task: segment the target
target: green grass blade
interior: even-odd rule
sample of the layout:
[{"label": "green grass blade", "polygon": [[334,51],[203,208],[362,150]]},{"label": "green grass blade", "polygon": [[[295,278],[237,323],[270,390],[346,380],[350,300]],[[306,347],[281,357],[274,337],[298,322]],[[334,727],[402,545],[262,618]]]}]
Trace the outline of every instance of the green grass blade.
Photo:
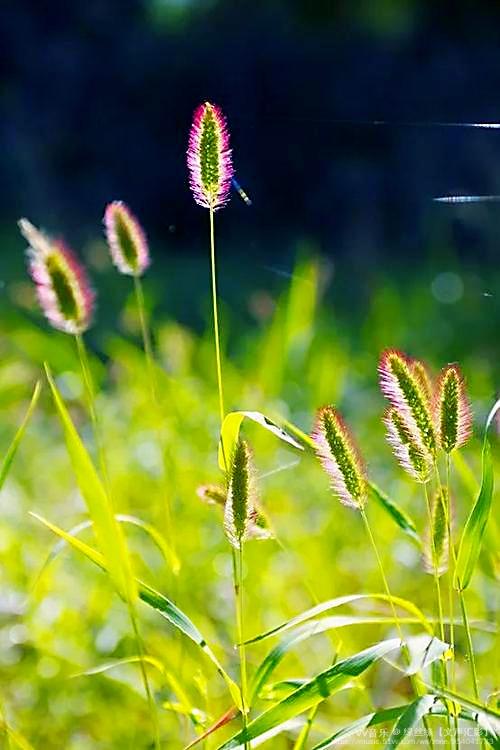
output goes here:
[{"label": "green grass blade", "polygon": [[383,709],[364,716],[350,723],[316,745],[314,746],[313,750],[325,750],[341,743],[344,744],[346,739],[373,726],[395,720],[399,718],[407,708],[407,704],[387,709]]},{"label": "green grass blade", "polygon": [[[364,716],[350,723],[316,745],[311,750],[326,750],[339,744],[344,745],[346,739],[373,726],[399,719],[408,709],[412,704],[408,704],[387,709],[382,709],[378,711]],[[482,726],[477,714],[463,709],[458,716],[466,721],[478,724],[483,729],[484,735],[494,750],[499,750],[500,744],[495,738],[495,735],[490,733],[486,726]],[[427,712],[434,716],[447,716],[447,711],[445,707],[434,703],[436,696],[422,696],[425,698],[433,698],[433,704]]]},{"label": "green grass blade", "polygon": [[379,505],[396,524],[399,528],[415,542],[419,548],[422,548],[422,541],[418,533],[414,522],[405,510],[404,510],[375,484],[369,481],[369,485],[372,495]]},{"label": "green grass blade", "polygon": [[[172,625],[196,644],[206,655],[214,665],[226,684],[237,706],[241,707],[241,700],[239,688],[226,672],[203,636],[185,613],[163,595],[142,581],[135,579],[139,597],[142,601],[154,609]],[[43,524],[72,547],[83,554],[103,570],[109,573],[107,562],[102,554],[72,535],[35,513],[30,514]]]},{"label": "green grass blade", "polygon": [[399,746],[409,732],[424,716],[428,714],[431,708],[434,704],[436,700],[436,696],[432,695],[425,695],[420,697],[408,705],[397,721],[385,746],[385,750],[391,750]]},{"label": "green grass blade", "polygon": [[41,390],[41,383],[38,381],[35,386],[29,406],[23,419],[5,455],[0,471],[0,492],[3,487],[20,444],[32,415],[38,402]]},{"label": "green grass blade", "polygon": [[227,459],[232,456],[236,442],[238,441],[241,425],[244,419],[247,418],[263,427],[284,442],[299,450],[303,450],[302,445],[299,443],[290,435],[262,413],[255,411],[235,411],[226,415],[221,430],[221,435],[218,452],[218,461],[220,469],[225,472]]},{"label": "green grass blade", "polygon": [[245,641],[245,644],[252,644],[283,632],[336,608],[354,602],[369,599],[373,599],[377,601],[382,601],[390,603],[391,599],[395,605],[406,611],[420,622],[428,633],[433,634],[433,628],[429,621],[420,609],[411,602],[396,596],[389,597],[385,594],[354,594],[339,597],[320,603],[296,616],[265,632]]},{"label": "green grass blade", "polygon": [[257,738],[286,721],[295,717],[328,698],[333,692],[355,677],[359,676],[377,661],[391,652],[400,649],[400,639],[390,639],[379,643],[339,662],[310,680],[286,698],[263,713],[250,723],[247,728],[240,731],[235,736],[219,746],[218,750],[233,750],[243,743]]},{"label": "green grass blade", "polygon": [[475,700],[444,687],[438,686],[432,688],[433,692],[440,697],[450,700],[460,705],[464,710],[460,715],[469,720],[473,721],[478,724],[490,745],[496,750],[500,750],[500,713],[490,707],[484,705]]},{"label": "green grass blade", "polygon": [[454,585],[457,590],[464,590],[468,587],[478,560],[492,504],[494,485],[494,477],[493,464],[488,437],[488,430],[496,414],[500,408],[500,400],[495,403],[486,422],[485,433],[482,452],[482,476],[480,490],[476,501],[466,522],[460,542],[457,562],[454,579]]},{"label": "green grass blade", "polygon": [[[253,705],[257,697],[268,682],[269,678],[286,655],[293,647],[309,638],[326,632],[331,629],[337,629],[355,625],[378,624],[385,624],[394,625],[393,617],[346,615],[348,616],[332,616],[310,621],[289,632],[266,656],[255,672],[249,691],[249,704]],[[416,624],[420,622],[417,618],[400,618],[399,623],[404,624]],[[444,651],[449,647],[446,643]]]},{"label": "green grass blade", "polygon": [[127,600],[134,601],[137,595],[137,589],[128,552],[122,530],[115,518],[109,497],[99,477],[92,461],[72,421],[48,368],[46,368],[47,376],[55,404],[63,429],[67,448],[80,491],[86,503],[93,526],[98,548],[105,557],[109,573],[116,588]]},{"label": "green grass blade", "polygon": [[74,674],[72,678],[77,679],[75,678],[86,676],[91,676],[104,674],[118,667],[130,664],[135,664],[141,661],[155,668],[161,674],[166,677],[168,673],[166,671],[161,661],[148,655],[141,656],[134,656],[126,657],[102,664]]},{"label": "green grass blade", "polygon": [[[155,527],[139,518],[126,514],[116,514],[116,519],[121,523],[129,523],[140,528],[148,535],[158,548],[167,565],[177,560],[175,556],[172,558],[170,549],[164,537]],[[37,578],[38,579],[42,576],[45,570],[67,545],[66,539],[59,539],[59,541],[54,545],[40,569]],[[73,527],[66,533],[74,537],[78,536],[81,532],[93,526],[92,520],[86,519]]]}]

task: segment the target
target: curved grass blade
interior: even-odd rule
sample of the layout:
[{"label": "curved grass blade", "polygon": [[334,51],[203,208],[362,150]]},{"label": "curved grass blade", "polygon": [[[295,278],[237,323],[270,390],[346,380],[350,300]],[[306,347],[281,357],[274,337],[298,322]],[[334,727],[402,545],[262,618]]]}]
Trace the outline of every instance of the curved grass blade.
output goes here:
[{"label": "curved grass blade", "polygon": [[477,701],[442,686],[432,688],[433,692],[440,697],[451,701],[463,707],[460,716],[465,719],[477,723],[481,730],[482,734],[494,750],[500,750],[500,713],[490,707],[483,705]]},{"label": "curved grass blade", "polygon": [[323,740],[318,744],[314,746],[313,750],[325,750],[341,743],[344,744],[346,739],[373,726],[391,721],[400,717],[407,708],[407,704],[387,709],[380,710],[361,717],[342,728],[329,737]]},{"label": "curved grass blade", "polygon": [[372,495],[379,505],[405,534],[409,536],[416,545],[421,549],[422,547],[422,541],[417,531],[416,525],[409,515],[399,505],[389,498],[387,494],[381,490],[378,486],[371,482],[368,482]]},{"label": "curved grass blade", "polygon": [[[120,523],[129,523],[142,529],[147,533],[158,548],[167,565],[178,559],[176,557],[172,558],[171,551],[165,539],[155,527],[148,523],[143,521],[137,517],[126,514],[116,514],[115,517]],[[60,539],[53,547],[41,567],[34,585],[43,575],[45,570],[62,551],[66,547],[67,543],[65,539]],[[68,531],[66,533],[73,537],[77,536],[83,531],[93,526],[92,520],[88,519],[77,524]]]},{"label": "curved grass blade", "polygon": [[122,531],[114,516],[110,500],[91,459],[74,425],[47,366],[46,373],[58,415],[63,428],[67,450],[69,454],[79,489],[86,503],[93,526],[98,548],[105,557],[108,571],[113,582],[119,593],[128,601],[133,602],[137,596],[137,589],[128,552]]},{"label": "curved grass blade", "polygon": [[[346,739],[373,726],[400,718],[405,711],[410,707],[406,704],[401,706],[380,710],[362,717],[350,723],[316,745],[311,750],[325,750],[340,744],[344,745]],[[476,714],[465,709],[460,712],[459,717],[464,720],[478,724],[481,726]],[[433,716],[447,716],[447,711],[445,707],[434,703],[430,708],[428,713]],[[481,727],[484,733],[484,736],[495,750],[499,750],[500,746],[493,735],[491,735],[485,727]],[[435,700],[436,696],[422,696],[426,698],[431,697]]]},{"label": "curved grass blade", "polygon": [[116,514],[116,518],[119,522],[131,524],[143,530],[151,539],[157,547],[162,555],[166,563],[171,569],[174,574],[178,574],[180,570],[180,563],[175,553],[172,549],[163,535],[151,524],[135,516],[128,514]]},{"label": "curved grass blade", "polygon": [[[138,594],[140,599],[154,609],[172,625],[196,644],[206,655],[214,665],[226,684],[237,706],[241,707],[241,700],[239,688],[223,668],[216,656],[198,629],[185,613],[163,595],[142,581],[135,579],[135,583],[138,588]],[[57,526],[35,513],[31,513],[31,515],[43,524],[58,536],[66,541],[73,548],[82,553],[104,571],[109,573],[107,563],[102,554],[91,547],[76,537],[72,536]]]},{"label": "curved grass blade", "polygon": [[38,402],[41,390],[41,384],[39,380],[35,386],[30,403],[23,419],[6,453],[0,469],[0,492],[3,487],[20,444],[32,415]]},{"label": "curved grass blade", "polygon": [[126,657],[102,664],[74,674],[71,677],[75,679],[79,677],[99,675],[104,674],[118,667],[130,664],[138,663],[141,661],[152,666],[161,674],[168,679],[168,674],[160,660],[148,655],[141,656],[134,656]]},{"label": "curved grass blade", "polygon": [[418,698],[407,706],[397,721],[385,746],[385,750],[391,750],[399,746],[409,732],[423,717],[427,715],[437,699],[435,695],[425,695]]},{"label": "curved grass blade", "polygon": [[340,606],[361,600],[372,599],[379,601],[390,602],[392,600],[394,604],[405,610],[419,621],[429,634],[433,633],[432,625],[420,609],[410,601],[394,596],[390,598],[384,594],[354,594],[339,597],[320,603],[296,616],[265,632],[245,641],[245,645],[255,643],[290,629]]},{"label": "curved grass blade", "polygon": [[284,442],[299,450],[303,450],[302,446],[290,435],[262,413],[257,411],[235,411],[226,415],[221,428],[221,434],[218,452],[218,459],[219,467],[222,471],[226,472],[226,463],[232,455],[236,444],[238,440],[242,422],[246,418],[260,425]]},{"label": "curved grass blade", "polygon": [[[253,705],[255,700],[268,681],[271,675],[288,652],[296,645],[313,636],[321,634],[329,630],[355,625],[378,624],[394,624],[394,617],[386,617],[347,615],[349,616],[332,616],[310,621],[289,632],[266,656],[256,670],[249,691],[249,705]],[[399,623],[404,624],[416,624],[420,622],[417,618],[400,618]]]},{"label": "curved grass blade", "polygon": [[462,591],[468,587],[478,560],[482,543],[491,509],[494,486],[494,475],[490,444],[488,438],[488,430],[496,414],[500,409],[500,400],[498,400],[493,407],[489,414],[486,422],[482,453],[482,476],[479,494],[466,522],[460,542],[454,580],[454,585],[457,590]]},{"label": "curved grass blade", "polygon": [[221,745],[217,750],[233,750],[243,743],[256,739],[286,721],[295,717],[328,698],[333,692],[364,672],[377,661],[391,652],[400,649],[400,639],[389,639],[381,642],[339,662],[318,675],[296,690],[289,696],[260,715],[245,728],[233,737]]}]

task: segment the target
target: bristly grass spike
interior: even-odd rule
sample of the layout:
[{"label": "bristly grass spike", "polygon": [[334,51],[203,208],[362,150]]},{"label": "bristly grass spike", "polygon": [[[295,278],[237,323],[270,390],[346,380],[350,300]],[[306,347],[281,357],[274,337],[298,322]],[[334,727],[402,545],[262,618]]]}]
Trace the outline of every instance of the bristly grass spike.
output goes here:
[{"label": "bristly grass spike", "polygon": [[145,233],[138,220],[126,204],[121,201],[113,201],[106,206],[103,221],[107,240],[113,263],[121,273],[133,276],[141,276],[150,264],[150,257],[148,245]]},{"label": "bristly grass spike", "polygon": [[200,206],[214,210],[221,208],[228,202],[230,195],[231,182],[233,177],[233,166],[226,119],[219,106],[206,101],[195,110],[188,144],[187,159],[190,185],[195,200]]},{"label": "bristly grass spike", "polygon": [[18,223],[20,231],[29,244],[27,253],[30,274],[35,284],[40,306],[48,321],[53,327],[66,333],[78,336],[87,330],[91,322],[94,306],[95,296],[90,284],[84,267],[65,243],[59,239],[53,240],[30,223],[27,219],[23,218]]},{"label": "bristly grass spike", "polygon": [[432,458],[430,454],[421,443],[418,435],[412,430],[398,411],[393,407],[389,407],[382,418],[387,430],[387,439],[397,460],[402,467],[412,478],[421,483],[428,481],[432,466]]},{"label": "bristly grass spike", "polygon": [[358,509],[362,509],[366,501],[366,481],[361,457],[349,433],[348,429],[338,412],[331,405],[318,410],[312,436],[315,445],[316,453],[324,469],[330,478],[332,489],[344,505]]},{"label": "bristly grass spike", "polygon": [[239,549],[248,535],[252,520],[255,514],[254,507],[254,483],[252,462],[250,449],[246,441],[240,440],[235,447],[230,465],[227,495],[224,512],[224,526],[227,537],[233,547]]},{"label": "bristly grass spike", "polygon": [[435,410],[439,443],[443,450],[447,453],[463,446],[471,436],[472,428],[472,413],[466,391],[465,383],[459,366],[455,364],[450,364],[441,371],[436,392],[436,399]]},{"label": "bristly grass spike", "polygon": [[378,369],[380,381],[380,387],[383,394],[409,426],[412,432],[418,434],[422,445],[433,455],[436,448],[436,437],[426,379],[422,380],[423,376],[423,370],[420,364],[416,370],[414,361],[398,350],[392,349],[387,349],[381,355]]}]

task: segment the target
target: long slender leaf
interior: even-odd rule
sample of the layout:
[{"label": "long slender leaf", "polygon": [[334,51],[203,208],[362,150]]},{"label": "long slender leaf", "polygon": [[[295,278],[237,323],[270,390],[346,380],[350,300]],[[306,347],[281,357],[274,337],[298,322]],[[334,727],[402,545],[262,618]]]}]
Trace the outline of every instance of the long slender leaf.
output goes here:
[{"label": "long slender leaf", "polygon": [[318,675],[296,690],[289,696],[260,715],[245,728],[219,747],[218,750],[233,750],[243,743],[258,738],[280,724],[299,715],[327,698],[337,689],[353,678],[360,675],[381,658],[400,648],[400,639],[390,639],[379,643],[339,662]]},{"label": "long slender leaf", "polygon": [[115,518],[110,499],[100,479],[87,451],[80,438],[57,388],[48,368],[46,367],[47,376],[55,404],[63,429],[67,448],[80,491],[86,503],[92,521],[98,547],[106,560],[107,568],[113,582],[120,594],[130,601],[134,601],[137,595],[137,590],[130,560],[122,530]]},{"label": "long slender leaf", "polygon": [[422,541],[417,531],[415,523],[405,510],[404,510],[374,483],[369,482],[369,486],[373,496],[380,506],[405,534],[407,534],[418,547],[422,548]]},{"label": "long slender leaf", "polygon": [[432,626],[429,621],[420,609],[410,601],[394,596],[390,598],[384,594],[354,594],[339,597],[320,603],[296,616],[273,628],[246,641],[245,644],[252,644],[290,629],[305,622],[340,606],[354,602],[369,599],[373,599],[379,601],[389,602],[392,600],[395,605],[405,610],[416,618],[423,626],[428,633],[432,634],[433,630]]},{"label": "long slender leaf", "polygon": [[242,422],[246,418],[260,425],[284,442],[299,450],[303,450],[302,446],[290,435],[262,413],[257,411],[235,411],[230,413],[225,418],[221,430],[221,436],[218,453],[218,460],[219,466],[222,471],[226,471],[226,465],[234,450],[234,447],[238,439]]},{"label": "long slender leaf", "polygon": [[38,402],[41,390],[41,383],[38,381],[35,386],[29,406],[21,423],[6,453],[0,469],[0,492],[3,487],[20,444],[32,415]]},{"label": "long slender leaf", "polygon": [[[332,616],[323,618],[319,620],[311,620],[288,633],[266,656],[256,670],[249,691],[249,704],[252,705],[271,675],[288,652],[296,645],[313,636],[321,634],[329,630],[355,625],[378,624],[394,624],[394,617],[365,616],[350,615],[346,616]],[[421,622],[416,618],[400,618],[399,623],[404,624],[415,624]]]},{"label": "long slender leaf", "polygon": [[482,453],[482,475],[480,491],[477,499],[466,522],[460,542],[457,562],[454,579],[454,585],[457,590],[465,590],[470,582],[477,562],[491,509],[494,486],[494,478],[493,465],[488,437],[488,430],[496,414],[500,408],[500,400],[498,400],[493,407],[489,414],[486,422]]},{"label": "long slender leaf", "polygon": [[431,708],[434,704],[436,700],[436,696],[432,695],[425,695],[418,698],[407,706],[397,721],[385,746],[386,750],[391,750],[399,746],[409,732],[424,716],[428,714]]},{"label": "long slender leaf", "polygon": [[[177,558],[172,557],[172,552],[162,534],[152,525],[134,516],[127,514],[116,514],[114,518],[121,523],[130,524],[142,529],[148,535],[158,548],[167,564],[171,567],[176,563]],[[39,579],[45,570],[66,546],[66,540],[60,539],[53,547],[49,553],[38,574]],[[92,520],[87,519],[72,527],[67,533],[72,536],[77,536],[83,531],[93,526]],[[174,568],[171,569],[175,572]]]},{"label": "long slender leaf", "polygon": [[[389,722],[401,717],[412,703],[387,709],[382,709],[378,711],[364,716],[352,722],[338,730],[333,734],[316,745],[312,750],[326,750],[339,744],[345,745],[345,740],[356,734],[379,724]],[[479,721],[478,714],[463,708],[459,715],[460,719],[477,724],[483,731],[484,736],[495,750],[499,750],[500,745],[494,735]],[[433,703],[428,710],[428,714],[432,716],[447,716],[447,711],[445,707],[435,703],[435,696],[422,696],[425,698],[433,697]]]},{"label": "long slender leaf", "polygon": [[387,709],[383,709],[364,716],[350,723],[316,745],[314,746],[313,750],[323,750],[345,742],[346,739],[373,726],[391,721],[400,717],[406,709],[408,705],[403,705]]},{"label": "long slender leaf", "polygon": [[[135,583],[138,589],[139,598],[154,609],[172,625],[196,644],[210,659],[225,682],[237,706],[241,708],[241,698],[239,688],[226,672],[203,636],[185,613],[163,595],[142,581],[135,579]],[[58,536],[63,539],[72,547],[83,554],[103,570],[109,573],[107,562],[102,554],[83,542],[37,514],[30,513],[34,517]]]}]

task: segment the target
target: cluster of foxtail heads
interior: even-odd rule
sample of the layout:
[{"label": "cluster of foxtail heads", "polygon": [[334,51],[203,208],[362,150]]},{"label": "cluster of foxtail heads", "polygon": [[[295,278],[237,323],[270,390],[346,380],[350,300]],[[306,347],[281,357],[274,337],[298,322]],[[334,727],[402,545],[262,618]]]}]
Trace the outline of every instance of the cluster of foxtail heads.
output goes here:
[{"label": "cluster of foxtail heads", "polygon": [[[457,364],[450,364],[443,368],[435,382],[424,363],[393,349],[388,349],[382,353],[379,364],[380,389],[390,404],[382,418],[387,430],[387,438],[397,460],[409,475],[418,482],[425,483],[429,480],[440,449],[447,454],[464,445],[471,435],[472,426],[471,411],[462,375]],[[330,478],[333,490],[344,504],[358,509],[363,507],[366,495],[366,476],[360,454],[341,417],[335,408],[328,406],[318,412],[312,436],[317,455]]]}]

